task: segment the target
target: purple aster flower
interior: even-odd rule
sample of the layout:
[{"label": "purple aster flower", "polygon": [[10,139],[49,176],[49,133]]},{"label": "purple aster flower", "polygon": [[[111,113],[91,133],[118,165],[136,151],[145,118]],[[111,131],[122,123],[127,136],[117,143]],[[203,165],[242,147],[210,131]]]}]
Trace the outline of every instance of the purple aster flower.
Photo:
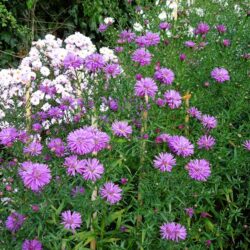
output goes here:
[{"label": "purple aster flower", "polygon": [[49,112],[47,112],[50,118],[55,118],[59,119],[63,117],[64,114],[62,110],[58,107],[52,107],[47,111]]},{"label": "purple aster flower", "polygon": [[221,34],[226,32],[227,30],[227,28],[223,25],[221,24],[216,26],[217,31]]},{"label": "purple aster flower", "polygon": [[160,40],[160,38],[159,34],[150,32],[147,32],[145,36],[146,44],[146,46],[154,46],[158,44],[159,44]]},{"label": "purple aster flower", "polygon": [[68,53],[64,60],[64,67],[67,68],[71,68],[69,67],[75,68],[79,68],[83,63],[83,59],[76,55],[70,52],[71,53]]},{"label": "purple aster flower", "polygon": [[185,168],[187,169],[191,178],[200,181],[206,181],[207,179],[210,175],[211,174],[210,165],[208,161],[204,159],[195,159],[197,160],[192,160],[187,164]]},{"label": "purple aster flower", "polygon": [[244,148],[249,151],[250,151],[250,140],[246,140],[243,144]]},{"label": "purple aster flower", "polygon": [[155,143],[159,143],[168,142],[168,141],[171,136],[168,134],[164,133],[156,137],[155,141],[157,142]]},{"label": "purple aster flower", "polygon": [[142,97],[147,96],[154,97],[158,89],[157,85],[156,84],[152,78],[151,78],[145,77],[147,78],[142,78],[142,79],[137,81],[135,85],[135,92],[136,96],[138,96]]},{"label": "purple aster flower", "polygon": [[51,171],[50,170],[46,164],[34,163],[27,161],[28,162],[23,162],[20,169],[19,170],[19,175],[20,175],[25,186],[35,192],[36,192],[40,191],[43,187],[49,183],[52,177],[51,175]]},{"label": "purple aster flower", "polygon": [[94,53],[90,55],[85,59],[85,65],[86,69],[92,72],[96,72],[103,68],[105,64],[105,60],[104,60],[103,56],[97,53]]},{"label": "purple aster flower", "polygon": [[18,134],[17,140],[21,141],[22,143],[26,143],[30,140],[30,136],[28,134],[25,130],[20,130],[19,129]]},{"label": "purple aster flower", "polygon": [[32,125],[32,130],[35,132],[40,132],[42,129],[42,125],[38,123],[36,123]]},{"label": "purple aster flower", "polygon": [[22,245],[22,250],[41,250],[43,249],[42,246],[41,242],[35,239],[31,240],[25,240],[23,244]]},{"label": "purple aster flower", "polygon": [[197,119],[201,119],[202,113],[195,107],[191,107],[190,109],[189,107],[188,114],[192,117],[193,117]]},{"label": "purple aster flower", "polygon": [[85,162],[83,161],[78,161],[78,159],[76,155],[71,155],[73,156],[66,157],[64,163],[64,165],[67,169],[67,174],[73,176],[77,175],[75,174],[77,173],[82,174],[84,170]]},{"label": "purple aster flower", "polygon": [[125,49],[122,47],[115,47],[115,51],[116,53],[120,53]]},{"label": "purple aster flower", "polygon": [[37,156],[41,154],[42,152],[43,147],[42,146],[40,142],[35,141],[31,142],[28,146],[24,147],[23,151],[25,155],[26,154],[33,156]]},{"label": "purple aster flower", "polygon": [[229,81],[230,79],[230,78],[229,74],[227,70],[223,68],[217,68],[213,69],[211,73],[211,77],[215,80],[220,83],[222,83],[226,81]]},{"label": "purple aster flower", "polygon": [[100,194],[102,198],[106,200],[108,203],[113,204],[114,204],[120,201],[122,197],[122,189],[117,185],[111,182],[106,182],[100,190]]},{"label": "purple aster flower", "polygon": [[95,158],[91,159],[82,160],[84,161],[84,165],[82,175],[85,180],[90,180],[94,182],[96,182],[96,180],[100,179],[102,175],[104,172],[104,168],[102,164]]},{"label": "purple aster flower", "polygon": [[104,71],[107,77],[108,78],[112,77],[113,78],[117,78],[115,77],[121,74],[121,68],[119,64],[107,64],[104,69]]},{"label": "purple aster flower", "polygon": [[63,142],[62,139],[58,138],[54,138],[56,139],[51,139],[49,143],[48,144],[48,148],[53,152],[57,155],[56,156],[60,157],[64,156],[65,147]]},{"label": "purple aster flower", "polygon": [[8,147],[12,146],[13,142],[14,143],[18,136],[18,132],[15,128],[9,127],[10,128],[5,128],[1,130],[0,135],[0,144],[2,144]]},{"label": "purple aster flower", "polygon": [[160,153],[159,155],[155,157],[154,163],[154,167],[158,169],[162,172],[168,171],[166,172],[171,172],[174,165],[176,165],[176,160],[173,156],[172,154],[168,153]]},{"label": "purple aster flower", "polygon": [[94,144],[93,134],[86,129],[82,128],[80,128],[70,133],[67,138],[68,146],[71,151],[72,152],[81,155],[87,154],[92,152],[94,148],[95,145]]},{"label": "purple aster flower", "polygon": [[200,137],[197,143],[199,148],[200,149],[204,148],[204,149],[208,150],[212,148],[215,144],[215,140],[212,136],[208,135],[204,135]]},{"label": "purple aster flower", "polygon": [[61,214],[62,218],[62,224],[63,224],[65,229],[68,229],[73,231],[74,233],[76,228],[80,228],[82,223],[81,217],[80,213],[73,211],[72,213],[69,209],[68,211],[66,211]]},{"label": "purple aster flower", "polygon": [[191,218],[193,217],[194,213],[194,209],[191,207],[187,208],[185,208],[185,211],[187,215]]},{"label": "purple aster flower", "polygon": [[222,43],[225,47],[229,47],[231,45],[231,41],[228,39],[224,39],[222,42]]},{"label": "purple aster flower", "polygon": [[163,83],[167,85],[171,85],[175,78],[175,76],[172,70],[166,68],[162,68],[158,70],[157,70],[154,75],[155,79],[158,80]]},{"label": "purple aster flower", "polygon": [[195,34],[200,34],[204,35],[208,33],[210,29],[209,25],[205,23],[199,23],[195,31]]},{"label": "purple aster flower", "polygon": [[169,223],[164,223],[160,228],[160,232],[162,239],[170,240],[178,242],[180,240],[185,240],[187,235],[186,228],[180,224],[173,222]]},{"label": "purple aster flower", "polygon": [[134,33],[129,30],[125,30],[121,32],[119,36],[122,41],[127,42],[132,42],[135,38],[136,37],[135,33]]},{"label": "purple aster flower", "polygon": [[112,99],[110,100],[109,101],[109,108],[113,111],[117,111],[119,107],[118,106],[118,102],[116,100]]},{"label": "purple aster flower", "polygon": [[164,95],[165,99],[168,105],[171,109],[179,108],[181,106],[182,100],[180,93],[174,90],[169,90],[164,93]]},{"label": "purple aster flower", "polygon": [[184,61],[186,59],[186,55],[184,54],[180,54],[179,59],[181,60],[179,61]]},{"label": "purple aster flower", "polygon": [[215,117],[207,115],[202,115],[200,119],[203,126],[208,129],[212,129],[216,127],[217,125],[217,121]]},{"label": "purple aster flower", "polygon": [[127,121],[117,121],[113,122],[112,126],[112,130],[114,134],[120,137],[123,137],[128,138],[132,133],[132,128],[128,123]]},{"label": "purple aster flower", "polygon": [[144,48],[140,48],[136,50],[132,55],[132,59],[134,62],[138,62],[141,66],[149,65],[151,61],[151,55],[148,50],[147,50]]},{"label": "purple aster flower", "polygon": [[5,223],[6,228],[13,233],[17,232],[20,229],[24,222],[26,218],[25,216],[16,212],[11,213],[8,217]]},{"label": "purple aster flower", "polygon": [[166,22],[162,22],[159,24],[159,28],[162,30],[169,30],[171,28],[171,24]]},{"label": "purple aster flower", "polygon": [[170,136],[168,140],[168,144],[170,149],[176,154],[179,156],[186,157],[187,157],[191,156],[194,152],[194,146],[188,139],[183,136]]},{"label": "purple aster flower", "polygon": [[56,94],[56,88],[55,86],[51,86],[43,84],[42,83],[39,87],[39,90],[48,95],[52,97],[53,96]]},{"label": "purple aster flower", "polygon": [[164,99],[160,98],[159,97],[156,101],[156,104],[160,107],[164,107],[166,103],[166,101]]},{"label": "purple aster flower", "polygon": [[106,31],[108,27],[108,25],[101,23],[99,26],[98,31],[102,33]]},{"label": "purple aster flower", "polygon": [[187,47],[192,48],[196,46],[196,43],[192,41],[187,41],[183,44]]}]

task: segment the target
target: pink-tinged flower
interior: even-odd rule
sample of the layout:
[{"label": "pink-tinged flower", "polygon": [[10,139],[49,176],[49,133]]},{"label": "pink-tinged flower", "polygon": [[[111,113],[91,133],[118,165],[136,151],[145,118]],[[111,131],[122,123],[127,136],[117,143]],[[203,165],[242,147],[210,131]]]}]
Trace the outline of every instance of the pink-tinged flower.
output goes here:
[{"label": "pink-tinged flower", "polygon": [[246,140],[243,144],[244,148],[249,151],[250,151],[250,140]]},{"label": "pink-tinged flower", "polygon": [[187,41],[183,44],[187,47],[192,48],[196,46],[196,43],[192,41]]},{"label": "pink-tinged flower", "polygon": [[132,55],[132,59],[134,62],[138,62],[140,65],[141,66],[149,65],[151,61],[151,55],[148,50],[147,50],[144,48],[140,48],[136,50]]},{"label": "pink-tinged flower", "polygon": [[80,228],[82,223],[81,214],[77,212],[73,211],[72,213],[69,209],[68,211],[63,212],[61,216],[62,216],[62,224],[63,224],[65,229],[68,229],[73,231],[74,232],[76,228]]},{"label": "pink-tinged flower", "polygon": [[187,169],[191,178],[200,181],[207,181],[208,178],[211,174],[210,165],[208,161],[204,159],[195,159],[197,160],[192,160],[187,164],[185,168]]},{"label": "pink-tinged flower", "polygon": [[142,47],[147,47],[148,46],[147,41],[145,36],[140,36],[136,38],[135,41],[137,45],[137,46]]},{"label": "pink-tinged flower", "polygon": [[201,119],[202,115],[201,111],[199,111],[196,107],[192,107],[187,110],[189,111],[187,111],[190,116],[196,118],[197,119]]},{"label": "pink-tinged flower", "polygon": [[68,53],[64,60],[64,67],[67,68],[79,68],[83,63],[83,59],[76,55],[70,52],[71,53]]},{"label": "pink-tinged flower", "polygon": [[155,142],[158,143],[168,142],[168,141],[171,136],[168,134],[164,133],[156,137]]},{"label": "pink-tinged flower", "polygon": [[26,218],[25,216],[16,212],[11,213],[8,217],[5,223],[6,228],[13,233],[18,231],[20,229],[24,222]]},{"label": "pink-tinged flower", "polygon": [[229,74],[227,70],[223,68],[217,68],[213,69],[211,73],[211,77],[215,80],[220,83],[222,83],[226,81],[229,81],[230,79],[230,78]]},{"label": "pink-tinged flower", "polygon": [[151,32],[147,32],[145,36],[146,44],[146,46],[153,46],[157,45],[160,41],[160,37],[159,34]]},{"label": "pink-tinged flower", "polygon": [[42,152],[43,147],[42,146],[40,142],[35,141],[31,142],[28,146],[24,147],[23,151],[25,155],[26,154],[33,156],[37,156],[41,154]]},{"label": "pink-tinged flower", "polygon": [[32,130],[35,132],[40,132],[42,129],[42,125],[38,123],[36,123],[32,125]]},{"label": "pink-tinged flower", "polygon": [[185,211],[187,215],[191,218],[193,217],[194,213],[194,209],[191,207],[187,208],[185,208]]},{"label": "pink-tinged flower", "polygon": [[43,249],[42,246],[41,242],[35,239],[31,240],[25,240],[23,244],[22,245],[22,250],[41,250]]},{"label": "pink-tinged flower", "polygon": [[76,197],[78,195],[86,193],[85,192],[85,191],[84,187],[78,186],[74,187],[71,191],[71,195],[74,197]]},{"label": "pink-tinged flower", "polygon": [[12,146],[13,142],[14,143],[18,136],[18,132],[15,128],[9,127],[10,128],[5,128],[1,130],[0,135],[0,144],[2,144],[8,147]]},{"label": "pink-tinged flower", "polygon": [[47,113],[49,114],[47,115],[51,118],[55,118],[59,119],[63,117],[64,115],[63,111],[58,107],[53,107],[49,109]]},{"label": "pink-tinged flower", "polygon": [[102,164],[95,158],[91,159],[89,159],[83,160],[84,164],[83,163],[83,167],[84,165],[82,175],[85,180],[90,180],[94,182],[95,182],[98,178],[99,180],[104,172],[104,168]]},{"label": "pink-tinged flower", "polygon": [[135,92],[136,96],[138,96],[142,97],[147,96],[154,97],[158,89],[157,85],[156,84],[152,78],[151,78],[145,77],[147,78],[142,78],[142,79],[137,81],[135,85]]},{"label": "pink-tinged flower", "polygon": [[154,77],[155,79],[160,81],[162,83],[167,85],[171,85],[173,82],[175,78],[175,76],[172,70],[166,68],[162,68],[158,70],[157,70],[154,75]]},{"label": "pink-tinged flower", "polygon": [[179,108],[180,107],[182,102],[182,98],[179,92],[178,92],[174,90],[169,90],[164,93],[164,95],[165,99],[168,105],[171,109]]},{"label": "pink-tinged flower", "polygon": [[132,133],[132,128],[128,123],[127,121],[117,121],[113,122],[112,126],[112,130],[114,134],[120,137],[123,137],[128,138]]},{"label": "pink-tinged flower", "polygon": [[111,182],[106,182],[100,190],[100,194],[103,200],[104,198],[108,203],[113,204],[114,204],[120,201],[122,197],[122,189],[117,185]]},{"label": "pink-tinged flower", "polygon": [[51,176],[51,172],[47,165],[46,164],[34,163],[33,163],[29,161],[21,164],[21,168],[19,169],[19,173],[25,186],[35,192],[40,191],[43,187],[49,183],[52,177]]},{"label": "pink-tinged flower", "polygon": [[105,64],[105,60],[104,60],[103,56],[97,53],[94,53],[90,55],[85,59],[85,65],[86,69],[92,72],[96,72],[103,68]]},{"label": "pink-tinged flower", "polygon": [[156,104],[160,107],[164,107],[166,103],[166,101],[164,99],[160,98],[159,97],[156,101]]},{"label": "pink-tinged flower", "polygon": [[172,154],[168,153],[160,153],[159,155],[155,157],[154,163],[154,167],[158,169],[163,172],[171,172],[172,169],[175,164],[176,166],[176,160],[173,156]]},{"label": "pink-tinged flower", "polygon": [[186,54],[180,54],[179,59],[181,60],[179,61],[184,61],[186,58]]},{"label": "pink-tinged flower", "polygon": [[224,39],[222,42],[222,43],[225,47],[229,47],[231,45],[231,41],[228,39]]},{"label": "pink-tinged flower", "polygon": [[169,30],[171,28],[171,24],[166,22],[162,22],[159,24],[159,28],[162,30]]},{"label": "pink-tinged flower", "polygon": [[30,139],[30,137],[25,130],[20,130],[19,129],[18,134],[17,140],[21,141],[23,143],[27,143]]},{"label": "pink-tinged flower", "polygon": [[121,68],[119,64],[107,64],[104,69],[105,75],[106,73],[107,78],[117,78],[115,77],[121,74]]},{"label": "pink-tinged flower", "polygon": [[82,128],[80,128],[70,133],[67,138],[68,145],[71,152],[81,155],[87,154],[92,152],[94,148],[95,145],[94,144],[93,134],[86,129]]},{"label": "pink-tinged flower", "polygon": [[204,135],[200,137],[197,143],[199,148],[200,149],[204,148],[204,149],[208,150],[212,148],[215,144],[215,140],[212,136],[208,135]]},{"label": "pink-tinged flower", "polygon": [[226,32],[227,30],[226,26],[225,26],[221,24],[216,26],[217,31],[221,34]]},{"label": "pink-tinged flower", "polygon": [[121,41],[126,42],[132,42],[135,38],[136,37],[135,33],[134,33],[129,30],[125,30],[121,32],[119,36]]},{"label": "pink-tinged flower", "polygon": [[186,228],[180,224],[173,222],[169,223],[164,223],[160,228],[160,232],[162,239],[170,240],[174,241],[179,242],[179,240],[185,240],[187,235]]},{"label": "pink-tinged flower", "polygon": [[71,155],[73,156],[66,157],[64,163],[64,165],[67,169],[67,174],[73,176],[75,176],[77,173],[82,174],[84,169],[84,165],[86,165],[81,163],[83,162],[78,161],[78,159],[76,155]]},{"label": "pink-tinged flower", "polygon": [[106,31],[108,27],[108,25],[101,23],[98,28],[98,31],[102,33]]},{"label": "pink-tinged flower", "polygon": [[195,30],[195,34],[200,34],[204,35],[208,33],[210,29],[209,25],[205,23],[199,23],[196,29]]},{"label": "pink-tinged flower", "polygon": [[194,152],[194,146],[188,139],[183,136],[170,136],[168,140],[168,143],[169,147],[171,150],[172,151],[179,156],[186,157],[187,157],[191,156]]},{"label": "pink-tinged flower", "polygon": [[212,129],[216,127],[217,125],[217,121],[215,117],[207,115],[202,115],[200,119],[203,126],[208,129]]},{"label": "pink-tinged flower", "polygon": [[49,143],[48,144],[48,148],[53,152],[57,155],[56,156],[60,157],[64,156],[65,146],[64,147],[64,142],[59,138],[54,138],[56,139],[51,139]]}]

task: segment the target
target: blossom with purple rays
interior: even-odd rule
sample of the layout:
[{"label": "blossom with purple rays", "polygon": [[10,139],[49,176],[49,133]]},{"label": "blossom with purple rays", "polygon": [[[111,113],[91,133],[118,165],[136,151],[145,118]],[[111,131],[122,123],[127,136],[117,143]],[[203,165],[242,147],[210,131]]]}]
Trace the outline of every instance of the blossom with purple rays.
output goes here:
[{"label": "blossom with purple rays", "polygon": [[182,55],[181,53],[179,57],[180,61],[184,61],[186,58],[186,54],[182,53]]},{"label": "blossom with purple rays", "polygon": [[117,100],[113,99],[110,99],[108,105],[109,103],[109,108],[113,111],[117,111],[119,107],[118,104]]},{"label": "blossom with purple rays", "polygon": [[174,72],[171,70],[167,68],[162,68],[158,70],[157,70],[154,75],[154,77],[155,79],[160,81],[160,82],[165,84],[167,85],[171,85],[175,78]]},{"label": "blossom with purple rays", "polygon": [[152,78],[146,77],[147,78],[142,78],[142,79],[137,81],[135,85],[135,92],[136,96],[143,97],[145,96],[154,97],[158,89],[157,85],[156,84]]},{"label": "blossom with purple rays", "polygon": [[6,228],[13,233],[17,232],[22,226],[26,218],[25,216],[16,212],[11,213],[8,217],[5,223]]},{"label": "blossom with purple rays", "polygon": [[229,81],[230,79],[230,78],[229,74],[227,70],[223,68],[216,68],[212,70],[211,73],[211,77],[215,80],[220,83],[222,83],[226,81]]},{"label": "blossom with purple rays", "polygon": [[62,110],[58,107],[52,107],[47,111],[47,115],[48,114],[50,118],[55,118],[59,119],[63,117],[64,114]]},{"label": "blossom with purple rays", "polygon": [[166,101],[164,99],[160,98],[159,97],[156,101],[156,104],[160,107],[164,107],[166,103]]},{"label": "blossom with purple rays", "polygon": [[208,177],[211,175],[210,164],[207,160],[203,159],[194,159],[196,160],[191,160],[185,167],[188,171],[191,178],[200,181],[207,181]]},{"label": "blossom with purple rays", "polygon": [[162,30],[169,30],[171,28],[171,24],[166,22],[162,22],[159,24],[159,28]]},{"label": "blossom with purple rays", "polygon": [[168,105],[171,109],[179,108],[180,107],[182,102],[182,98],[179,92],[178,92],[174,90],[169,90],[164,93],[164,95],[165,99]]},{"label": "blossom with purple rays", "polygon": [[202,115],[200,119],[201,122],[204,127],[208,129],[212,129],[216,127],[217,125],[217,119],[215,117],[207,115]]},{"label": "blossom with purple rays", "polygon": [[174,165],[175,167],[176,163],[176,160],[172,154],[168,153],[160,153],[159,155],[155,157],[154,163],[154,167],[162,172],[171,172]]},{"label": "blossom with purple rays", "polygon": [[128,123],[127,121],[116,121],[112,123],[112,130],[114,134],[120,137],[123,137],[128,138],[132,133],[132,128]]},{"label": "blossom with purple rays", "polygon": [[221,34],[225,33],[227,30],[226,26],[221,24],[216,26],[217,31]]},{"label": "blossom with purple rays", "polygon": [[174,241],[179,242],[179,240],[185,240],[187,235],[186,228],[180,224],[173,222],[169,223],[164,223],[160,228],[160,232],[162,239],[170,240]]},{"label": "blossom with purple rays", "polygon": [[20,175],[25,186],[35,192],[36,192],[40,191],[43,187],[49,183],[51,179],[52,178],[50,168],[49,170],[48,165],[39,163],[33,163],[29,161],[25,162],[23,162],[20,169],[19,170],[19,175]]},{"label": "blossom with purple rays", "polygon": [[168,142],[168,140],[171,136],[168,134],[164,133],[156,137],[155,142],[158,143]]},{"label": "blossom with purple rays", "polygon": [[114,49],[116,53],[120,53],[125,49],[122,47],[115,47],[115,49]]},{"label": "blossom with purple rays", "polygon": [[83,172],[82,170],[82,175],[85,180],[91,180],[92,182],[96,182],[96,180],[100,179],[102,175],[104,172],[104,168],[102,164],[100,163],[98,159],[94,158],[92,159],[87,159],[82,161],[84,161]]},{"label": "blossom with purple rays", "polygon": [[5,128],[1,130],[0,135],[0,144],[2,144],[8,147],[12,146],[13,142],[14,143],[18,136],[18,132],[15,128],[9,127],[10,128]]},{"label": "blossom with purple rays", "polygon": [[25,155],[26,154],[33,156],[37,156],[41,154],[42,152],[43,147],[40,142],[36,141],[32,141],[34,142],[31,142],[28,146],[24,147],[23,151]]},{"label": "blossom with purple rays", "polygon": [[186,157],[187,157],[191,156],[194,152],[194,146],[186,137],[182,136],[170,136],[168,139],[168,145],[171,150],[172,151],[179,156]]},{"label": "blossom with purple rays", "polygon": [[190,116],[196,118],[196,119],[200,119],[202,115],[201,111],[199,111],[196,107],[192,107],[187,110],[189,111],[187,111]]},{"label": "blossom with purple rays", "polygon": [[135,33],[134,33],[129,30],[125,30],[121,32],[119,36],[120,38],[123,42],[132,42],[135,38],[136,37]]},{"label": "blossom with purple rays", "polygon": [[104,69],[105,75],[106,73],[107,78],[117,78],[115,77],[121,74],[121,68],[119,64],[107,64]]},{"label": "blossom with purple rays", "polygon": [[194,213],[194,209],[191,207],[187,208],[185,208],[185,211],[187,215],[191,218],[193,217]]},{"label": "blossom with purple rays", "polygon": [[69,209],[68,211],[66,211],[61,214],[62,220],[62,224],[63,224],[65,229],[72,230],[74,233],[76,228],[80,228],[82,223],[81,214],[77,212],[73,211],[72,213]]},{"label": "blossom with purple rays", "polygon": [[40,123],[36,123],[32,125],[32,130],[35,132],[40,132],[42,129],[42,125]]},{"label": "blossom with purple rays", "polygon": [[196,29],[195,30],[195,34],[199,34],[204,35],[208,33],[210,29],[209,25],[205,23],[201,23],[203,22],[199,23]]},{"label": "blossom with purple rays", "polygon": [[22,143],[26,143],[30,140],[30,136],[28,134],[25,130],[20,130],[19,129],[18,134],[17,140],[21,141]]},{"label": "blossom with purple rays", "polygon": [[70,51],[64,59],[64,67],[67,68],[79,68],[83,63],[83,59],[80,57],[71,52]]},{"label": "blossom with purple rays", "polygon": [[138,36],[135,40],[135,41],[137,45],[137,46],[142,47],[146,47],[147,45],[147,41],[145,37],[146,36]]},{"label": "blossom with purple rays", "polygon": [[85,59],[85,61],[84,66],[85,64],[86,69],[92,72],[96,72],[102,69],[105,65],[105,61],[103,56],[98,53],[94,53],[90,55]]},{"label": "blossom with purple rays", "polygon": [[76,155],[71,155],[73,156],[66,157],[64,163],[64,165],[67,169],[67,174],[73,176],[77,175],[76,174],[76,173],[81,174],[83,173],[85,162],[83,161],[79,161]]},{"label": "blossom with purple rays", "polygon": [[151,32],[147,32],[145,36],[146,44],[146,46],[154,46],[160,43],[160,38],[159,34]]},{"label": "blossom with purple rays", "polygon": [[89,132],[89,130],[85,128],[81,128],[74,131],[70,132],[67,138],[68,148],[69,146],[70,151],[76,154],[82,155],[90,153],[93,151],[95,144],[94,145],[93,133]]},{"label": "blossom with purple rays", "polygon": [[204,148],[204,149],[208,150],[212,148],[215,144],[215,140],[212,136],[208,135],[204,135],[200,137],[197,143],[199,148],[200,149]]},{"label": "blossom with purple rays", "polygon": [[42,84],[39,86],[39,90],[44,93],[52,97],[53,96],[56,94],[56,87],[54,86],[50,86]]},{"label": "blossom with purple rays", "polygon": [[196,46],[196,43],[192,41],[187,41],[183,44],[187,47],[192,48]]},{"label": "blossom with purple rays", "polygon": [[64,156],[65,146],[64,147],[64,142],[59,138],[54,138],[56,139],[51,139],[49,143],[48,144],[48,148],[53,152],[57,155],[56,156],[60,157]]},{"label": "blossom with purple rays", "polygon": [[122,190],[118,185],[111,182],[108,182],[104,184],[100,190],[100,194],[103,200],[104,198],[108,203],[113,204],[114,204],[120,201],[122,197]]},{"label": "blossom with purple rays", "polygon": [[135,50],[133,54],[132,55],[132,59],[134,62],[138,62],[140,65],[141,66],[149,65],[151,61],[151,55],[149,51],[144,48],[140,48],[136,50]]},{"label": "blossom with purple rays", "polygon": [[35,239],[31,240],[27,240],[27,239],[23,242],[22,246],[22,250],[41,250],[43,249],[42,246],[41,242]]},{"label": "blossom with purple rays", "polygon": [[101,23],[98,28],[98,31],[102,33],[106,31],[108,27],[109,26],[103,23]]},{"label": "blossom with purple rays", "polygon": [[228,39],[224,39],[222,42],[222,43],[225,47],[229,47],[231,45],[231,41]]},{"label": "blossom with purple rays", "polygon": [[246,140],[245,142],[244,140],[243,146],[246,150],[250,151],[250,140]]}]

